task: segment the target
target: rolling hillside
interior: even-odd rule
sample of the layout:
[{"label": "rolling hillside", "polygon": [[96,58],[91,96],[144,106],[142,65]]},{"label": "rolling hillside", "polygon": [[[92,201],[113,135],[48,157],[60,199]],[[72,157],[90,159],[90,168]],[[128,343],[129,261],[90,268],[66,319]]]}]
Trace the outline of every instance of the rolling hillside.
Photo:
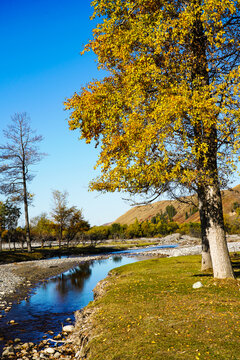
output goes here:
[{"label": "rolling hillside", "polygon": [[[147,220],[149,220],[158,213],[165,212],[166,206],[170,205],[174,206],[177,212],[173,219],[175,221],[179,223],[188,222],[199,222],[199,215],[198,211],[191,215],[193,209],[193,205],[189,205],[181,202],[177,200],[163,200],[150,204],[142,206],[138,206],[134,207],[118,218],[113,223],[127,224],[128,225],[134,222],[136,218],[140,222]],[[229,216],[230,221],[235,219],[236,213],[232,211],[234,202],[238,202],[240,205],[240,185],[238,185],[231,190],[226,190],[222,192],[223,208],[224,214]],[[193,196],[194,202],[196,202],[196,197]],[[186,213],[188,214],[188,218],[186,220]]]}]

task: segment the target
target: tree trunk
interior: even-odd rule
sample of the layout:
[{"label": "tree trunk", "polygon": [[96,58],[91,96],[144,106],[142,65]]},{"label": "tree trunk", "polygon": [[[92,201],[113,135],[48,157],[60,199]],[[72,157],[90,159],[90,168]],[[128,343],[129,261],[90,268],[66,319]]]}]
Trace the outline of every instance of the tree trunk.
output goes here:
[{"label": "tree trunk", "polygon": [[[217,153],[218,142],[216,126],[213,122],[205,123],[200,119],[196,119],[194,126],[194,133],[196,149],[201,149],[201,146],[204,142],[207,146],[207,151],[199,152],[197,159],[197,168],[199,175],[200,186],[198,188],[198,195],[200,200],[199,205],[202,234],[203,262],[202,267],[207,268],[210,262],[209,251],[208,245],[210,249],[214,278],[234,278],[233,272],[227,246],[224,228],[222,205],[221,195],[218,178]],[[207,44],[201,17],[201,0],[193,0],[193,4],[196,8],[195,20],[193,21],[191,29],[191,36],[192,40],[190,46],[193,57],[192,68],[191,70],[193,91],[201,92],[210,82],[208,72],[208,62],[206,54]],[[217,114],[212,114],[212,116],[217,116]]]},{"label": "tree trunk", "polygon": [[235,278],[233,271],[228,250],[224,228],[221,193],[220,192],[219,186],[216,182],[210,185],[207,185],[205,190],[207,205],[207,211],[208,221],[206,225],[206,234],[209,241],[210,250],[213,268],[213,273],[215,278],[223,279],[224,278]]},{"label": "tree trunk", "polygon": [[200,216],[201,228],[202,250],[202,259],[201,270],[204,271],[211,269],[212,269],[212,263],[210,251],[209,242],[207,236],[207,232],[206,232],[208,220],[207,216],[207,212],[206,199],[204,195],[204,189],[199,187],[198,192],[199,212]]},{"label": "tree trunk", "polygon": [[59,248],[61,248],[62,238],[62,226],[60,223],[60,232],[59,236],[60,234],[59,239]]},{"label": "tree trunk", "polygon": [[[201,267],[201,271],[206,271],[212,269],[212,261],[210,251],[209,243],[207,239],[208,238],[202,238],[202,254]],[[207,240],[206,242],[204,241]]]},{"label": "tree trunk", "polygon": [[27,191],[25,173],[25,166],[23,162],[23,191],[24,203],[25,221],[26,237],[27,247],[27,251],[30,252],[31,252],[32,249],[31,248],[30,229],[29,223],[28,206]]},{"label": "tree trunk", "polygon": [[0,251],[1,253],[3,248],[2,243],[2,238],[0,234]]},{"label": "tree trunk", "polygon": [[28,252],[31,252],[31,247],[30,230],[29,223],[28,208],[27,199],[24,199],[24,203],[25,219],[26,236],[27,248]]}]

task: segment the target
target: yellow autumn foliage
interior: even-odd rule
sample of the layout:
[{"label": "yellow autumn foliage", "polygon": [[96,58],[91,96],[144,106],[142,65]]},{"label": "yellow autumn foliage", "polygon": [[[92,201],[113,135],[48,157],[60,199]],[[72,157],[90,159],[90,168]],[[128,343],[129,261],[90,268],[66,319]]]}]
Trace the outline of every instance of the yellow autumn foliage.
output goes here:
[{"label": "yellow autumn foliage", "polygon": [[107,70],[108,74],[103,80],[89,83],[65,102],[66,109],[71,111],[69,123],[70,130],[78,130],[87,143],[94,141],[101,145],[99,158],[96,165],[101,168],[101,175],[90,184],[91,190],[110,191],[121,190],[135,193],[148,192],[150,188],[158,191],[165,183],[178,183],[189,188],[199,188],[202,184],[209,183],[219,174],[223,182],[236,167],[240,145],[239,139],[240,129],[239,91],[240,83],[240,1],[226,0],[159,1],[155,0],[94,0],[92,4],[94,8],[93,18],[99,17],[99,23],[93,31],[93,38],[86,46],[83,52],[92,50],[97,56],[99,69]]}]

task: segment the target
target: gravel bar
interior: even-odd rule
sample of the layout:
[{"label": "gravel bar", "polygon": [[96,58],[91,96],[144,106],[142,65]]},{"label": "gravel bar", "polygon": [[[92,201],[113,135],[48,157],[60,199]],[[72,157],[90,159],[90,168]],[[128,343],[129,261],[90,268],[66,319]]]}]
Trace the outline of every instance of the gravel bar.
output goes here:
[{"label": "gravel bar", "polygon": [[76,266],[84,262],[88,261],[92,261],[98,259],[105,258],[106,256],[97,255],[95,256],[81,256],[69,258],[57,259],[48,259],[31,261],[27,261],[16,263],[4,264],[0,265],[0,302],[7,297],[12,297],[15,292],[20,292],[24,289],[29,289],[29,287],[41,281],[51,277],[55,276]]}]

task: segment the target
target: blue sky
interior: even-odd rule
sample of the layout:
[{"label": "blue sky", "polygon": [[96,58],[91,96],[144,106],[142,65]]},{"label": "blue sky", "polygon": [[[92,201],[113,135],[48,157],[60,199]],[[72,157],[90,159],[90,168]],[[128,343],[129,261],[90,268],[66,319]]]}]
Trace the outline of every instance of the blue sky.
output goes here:
[{"label": "blue sky", "polygon": [[43,212],[50,213],[52,204],[52,190],[56,189],[62,191],[67,190],[69,194],[69,205],[74,205],[83,209],[84,217],[93,225],[99,225],[114,220],[130,208],[129,204],[123,200],[121,194],[101,194],[88,191],[88,182],[98,174],[92,169],[97,159],[97,150],[91,145],[86,145],[84,141],[78,141],[79,133],[69,131],[67,123],[68,113],[64,111],[63,101],[93,78],[99,78],[103,75],[98,72],[94,54],[88,53],[81,57],[80,52],[91,37],[92,29],[96,23],[88,18],[92,15],[92,9],[88,0],[20,0],[0,0],[0,25],[1,41],[0,74],[0,143],[5,142],[1,132],[10,122],[11,116],[17,112],[27,112],[31,117],[32,128],[37,130],[37,133],[43,135],[44,140],[41,144],[41,151],[50,154],[35,167],[36,177],[29,186],[29,191],[35,194],[34,206],[29,209],[31,218]]},{"label": "blue sky", "polygon": [[[75,91],[79,91],[81,87],[94,78],[101,78],[102,74],[97,71],[96,60],[93,53],[87,53],[81,57],[80,52],[91,37],[93,28],[98,20],[90,21],[92,10],[89,0],[0,0],[0,31],[1,37],[0,70],[0,143],[4,142],[1,130],[6,128],[10,121],[12,115],[17,112],[27,112],[32,120],[32,128],[44,137],[40,150],[50,154],[35,167],[36,177],[29,186],[29,191],[35,194],[34,206],[29,209],[31,218],[43,212],[50,213],[52,204],[52,190],[69,191],[69,206],[74,205],[83,209],[84,217],[93,225],[99,225],[114,220],[130,208],[129,203],[121,199],[127,194],[101,194],[88,191],[88,182],[98,174],[92,169],[97,159],[97,151],[93,145],[86,145],[84,141],[78,141],[79,134],[68,130],[67,118],[69,114],[64,111],[63,103],[66,98],[72,96]],[[240,183],[238,177],[233,185]]]}]

